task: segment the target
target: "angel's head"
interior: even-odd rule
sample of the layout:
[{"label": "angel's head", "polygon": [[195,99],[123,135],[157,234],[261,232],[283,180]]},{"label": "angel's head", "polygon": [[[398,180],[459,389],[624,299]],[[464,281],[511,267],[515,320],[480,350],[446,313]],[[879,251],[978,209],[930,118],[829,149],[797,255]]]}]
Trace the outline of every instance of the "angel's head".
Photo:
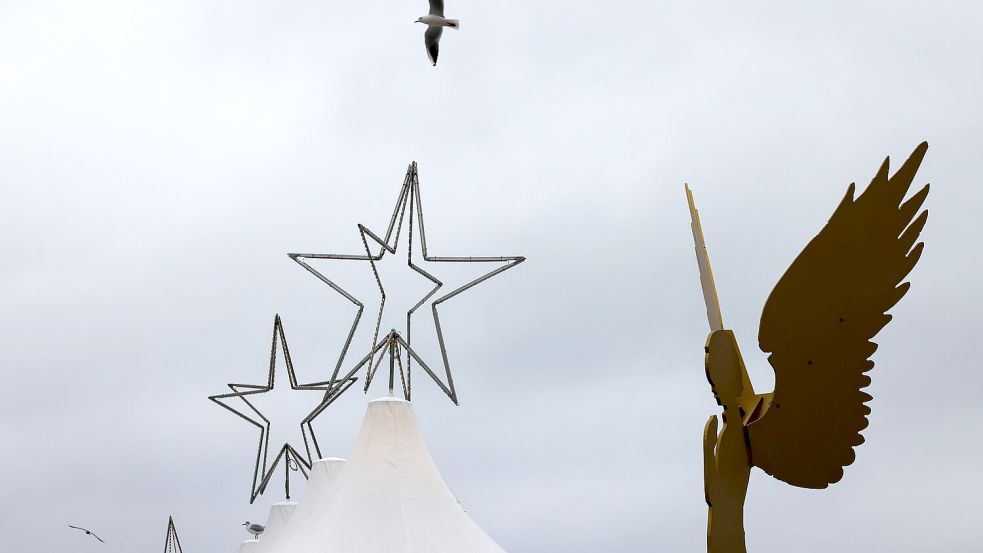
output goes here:
[{"label": "angel's head", "polygon": [[713,331],[708,338],[706,346],[706,373],[714,394],[719,404],[726,407],[737,407],[737,399],[742,393],[742,362],[739,350],[733,332],[729,330]]}]

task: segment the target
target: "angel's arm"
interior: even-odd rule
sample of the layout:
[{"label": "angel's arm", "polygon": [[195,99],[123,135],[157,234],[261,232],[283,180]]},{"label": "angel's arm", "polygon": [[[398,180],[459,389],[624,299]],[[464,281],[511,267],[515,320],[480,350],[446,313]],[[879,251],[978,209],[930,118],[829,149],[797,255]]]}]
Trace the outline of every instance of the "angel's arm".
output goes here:
[{"label": "angel's arm", "polygon": [[717,445],[718,435],[718,421],[716,416],[711,416],[705,425],[703,438],[704,446],[704,479],[705,497],[707,505],[712,505],[711,500],[711,492],[716,474],[716,462],[715,449]]}]

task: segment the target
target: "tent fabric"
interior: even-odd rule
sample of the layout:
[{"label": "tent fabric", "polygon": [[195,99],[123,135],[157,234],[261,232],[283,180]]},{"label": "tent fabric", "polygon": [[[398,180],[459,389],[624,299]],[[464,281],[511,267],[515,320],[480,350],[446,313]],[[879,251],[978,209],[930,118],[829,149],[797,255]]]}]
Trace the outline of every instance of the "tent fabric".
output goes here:
[{"label": "tent fabric", "polygon": [[[298,503],[288,500],[271,505],[264,532],[258,538],[258,544],[248,546],[248,553],[267,553],[271,543],[277,539],[277,537],[283,533],[298,505]],[[239,553],[244,553],[241,548]]]},{"label": "tent fabric", "polygon": [[[313,464],[308,482],[298,503],[292,508],[281,526],[274,526],[273,522],[275,518],[273,508],[283,503],[272,506],[267,530],[260,537],[261,546],[249,546],[248,553],[270,553],[278,549],[277,544],[281,542],[298,526],[319,512],[323,507],[330,495],[332,487],[346,462],[343,458],[331,457],[318,460]],[[240,553],[248,552],[240,549]]]},{"label": "tent fabric", "polygon": [[317,483],[312,479],[293,517],[278,539],[268,545],[264,553],[473,553],[505,553],[468,515],[443,480],[431,457],[419,428],[411,403],[401,399],[390,397],[369,402],[361,429],[352,452],[333,485],[326,489],[314,489]]},{"label": "tent fabric", "polygon": [[271,533],[275,534],[287,525],[298,504],[295,502],[287,500],[282,502],[277,503],[271,506],[270,513],[267,521],[266,528],[263,535],[265,536]]}]

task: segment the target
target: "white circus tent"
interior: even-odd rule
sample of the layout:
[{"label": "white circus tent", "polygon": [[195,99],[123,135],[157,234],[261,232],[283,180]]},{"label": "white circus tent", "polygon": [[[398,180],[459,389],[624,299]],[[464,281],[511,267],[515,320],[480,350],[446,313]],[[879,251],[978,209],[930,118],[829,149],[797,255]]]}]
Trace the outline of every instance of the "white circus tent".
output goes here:
[{"label": "white circus tent", "polygon": [[280,534],[283,532],[299,503],[287,500],[277,503],[271,506],[262,541],[254,538],[243,542],[240,546],[240,553],[266,553],[268,550],[268,544]]},{"label": "white circus tent", "polygon": [[271,507],[265,530],[260,539],[245,540],[240,547],[240,553],[269,553],[275,549],[277,543],[281,542],[287,534],[289,523],[295,519],[299,521],[305,520],[313,514],[318,512],[326,501],[331,489],[345,462],[344,459],[334,457],[317,460],[313,465],[308,483],[299,503],[287,501],[276,503]]},{"label": "white circus tent", "polygon": [[[443,480],[428,451],[410,402],[391,397],[369,402],[362,426],[351,454],[333,481],[330,477],[319,477],[316,467],[298,507],[285,526],[272,535],[263,535],[258,541],[259,549],[249,549],[250,553],[447,553],[505,553],[469,516]],[[342,467],[341,463],[335,463],[332,468]]]}]

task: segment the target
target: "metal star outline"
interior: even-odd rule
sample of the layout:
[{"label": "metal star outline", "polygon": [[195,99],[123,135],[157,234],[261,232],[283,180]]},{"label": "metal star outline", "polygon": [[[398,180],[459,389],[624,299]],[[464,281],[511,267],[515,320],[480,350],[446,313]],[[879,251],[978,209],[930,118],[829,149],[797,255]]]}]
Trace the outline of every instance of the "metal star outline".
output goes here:
[{"label": "metal star outline", "polygon": [[[263,494],[273,474],[281,460],[285,460],[286,494],[289,500],[289,472],[299,470],[306,479],[314,460],[312,448],[318,459],[322,457],[311,422],[338,396],[355,382],[354,377],[332,388],[331,381],[299,384],[295,374],[280,316],[276,314],[274,318],[274,324],[267,385],[228,383],[232,393],[209,396],[210,400],[257,427],[260,432],[251,490],[250,503]],[[306,455],[301,455],[288,443],[284,443],[270,463],[268,454],[269,448],[270,420],[257,409],[247,396],[269,392],[274,388],[278,343],[281,347],[291,389],[296,390],[325,390],[325,398],[300,423]],[[239,398],[259,420],[225,402],[231,398]]]},{"label": "metal star outline", "polygon": [[[459,404],[439,317],[438,306],[475,286],[517,265],[526,259],[521,256],[481,257],[463,256],[432,256],[428,253],[416,161],[409,165],[384,238],[380,237],[363,225],[358,226],[365,254],[289,253],[288,256],[324,283],[357,306],[357,311],[333,371],[330,388],[326,395],[326,405],[344,391],[340,388],[348,383],[363,366],[369,366],[363,389],[366,392],[378,367],[387,353],[390,360],[389,390],[393,389],[394,361],[398,364],[405,399],[411,400],[411,364],[414,359],[439,387],[455,404]],[[433,297],[443,285],[439,279],[414,263],[413,254],[413,226],[418,226],[422,256],[425,261],[435,263],[502,263],[495,268],[435,299],[430,303],[446,380],[442,380],[411,347],[411,329],[412,317],[416,310]],[[409,267],[432,282],[435,286],[407,312],[406,339],[393,330],[381,342],[378,338],[385,302],[385,290],[380,279],[376,263],[387,253],[396,254],[405,215],[409,213],[407,261]],[[349,260],[369,261],[381,296],[371,349],[342,378],[338,378],[364,310],[364,304],[343,288],[308,263],[312,259]],[[406,352],[406,369],[404,374],[401,352]],[[370,241],[379,247],[376,254],[370,246]],[[373,357],[381,352],[378,361]]]},{"label": "metal star outline", "polygon": [[169,516],[164,552],[167,553],[183,553],[173,520],[173,516]]}]

